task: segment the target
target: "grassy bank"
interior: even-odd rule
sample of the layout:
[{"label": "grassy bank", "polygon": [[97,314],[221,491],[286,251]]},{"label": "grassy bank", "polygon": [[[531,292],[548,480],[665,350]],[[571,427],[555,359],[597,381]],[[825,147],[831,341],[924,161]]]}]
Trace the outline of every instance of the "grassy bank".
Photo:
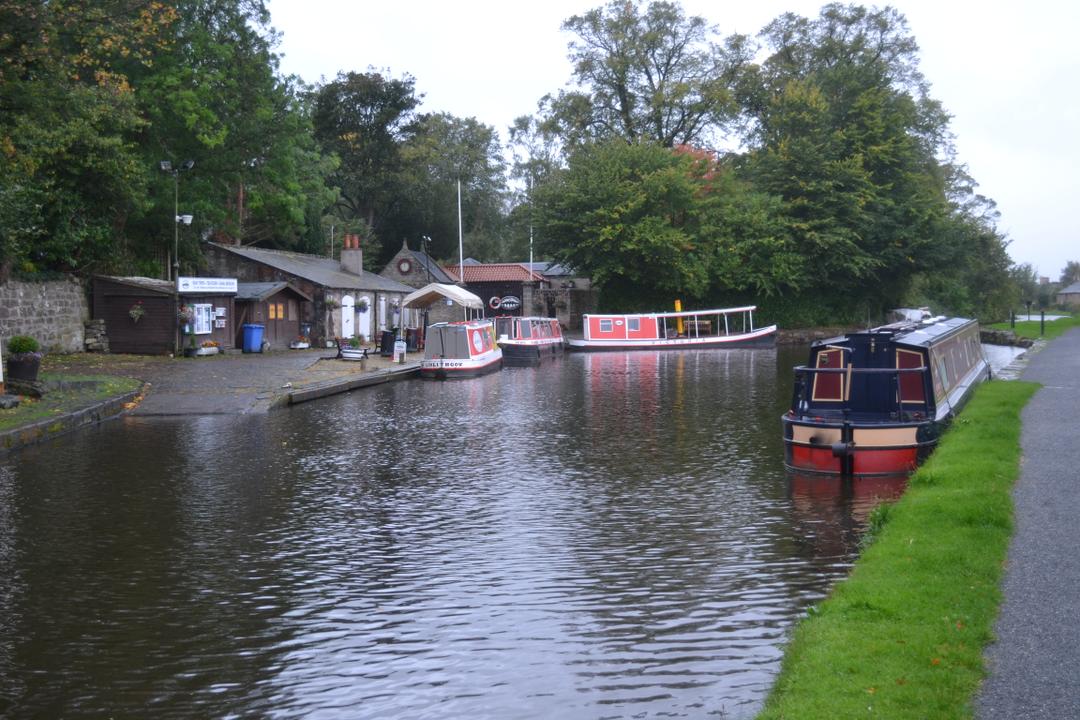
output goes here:
[{"label": "grassy bank", "polygon": [[988,326],[992,328],[1002,330],[1013,330],[1018,337],[1024,337],[1034,339],[1043,338],[1047,340],[1054,339],[1073,327],[1080,325],[1080,316],[1075,316],[1045,322],[1045,333],[1043,333],[1042,322],[1038,320],[1032,321],[1017,321],[1014,328],[1008,323],[995,323]]},{"label": "grassy bank", "polygon": [[989,642],[1001,597],[999,588],[1012,527],[1011,489],[1019,471],[1020,411],[1038,386],[1030,383],[996,381],[985,384],[949,430],[931,459],[914,475],[902,500],[874,511],[871,539],[848,579],[836,587],[829,599],[811,611],[796,629],[785,655],[782,671],[759,719],[801,720],[876,717],[904,720],[908,718],[971,718],[973,695],[983,675],[982,649]]},{"label": "grassy bank", "polygon": [[141,388],[141,381],[131,378],[102,375],[59,375],[43,373],[39,378],[45,383],[59,385],[55,389],[51,389],[40,399],[25,397],[17,408],[0,410],[0,432],[10,430],[49,418],[59,417],[110,398],[117,397]]}]

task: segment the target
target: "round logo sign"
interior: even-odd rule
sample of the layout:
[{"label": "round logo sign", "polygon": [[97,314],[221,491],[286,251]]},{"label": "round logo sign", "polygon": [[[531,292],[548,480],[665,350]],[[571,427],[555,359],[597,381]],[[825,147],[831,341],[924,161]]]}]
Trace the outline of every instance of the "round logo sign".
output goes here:
[{"label": "round logo sign", "polygon": [[472,344],[477,354],[483,352],[483,341],[480,330],[474,330],[472,334]]},{"label": "round logo sign", "polygon": [[499,307],[504,310],[513,311],[521,307],[522,304],[520,299],[515,296],[504,296],[501,300]]},{"label": "round logo sign", "polygon": [[494,296],[489,299],[489,307],[492,309],[499,309],[502,301],[500,297]]}]

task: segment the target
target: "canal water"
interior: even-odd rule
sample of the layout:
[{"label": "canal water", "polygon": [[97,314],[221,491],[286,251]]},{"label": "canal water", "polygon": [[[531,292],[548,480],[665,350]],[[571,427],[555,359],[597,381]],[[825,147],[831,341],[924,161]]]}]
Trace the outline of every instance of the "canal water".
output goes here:
[{"label": "canal water", "polygon": [[472,381],[394,383],[261,416],[121,419],[0,460],[0,717],[117,717],[493,718],[748,718],[759,709],[778,668],[787,631],[848,570],[870,508],[902,491],[902,479],[843,481],[785,474],[779,419],[791,395],[791,367],[805,358],[803,349],[571,355],[538,369],[512,368]]}]

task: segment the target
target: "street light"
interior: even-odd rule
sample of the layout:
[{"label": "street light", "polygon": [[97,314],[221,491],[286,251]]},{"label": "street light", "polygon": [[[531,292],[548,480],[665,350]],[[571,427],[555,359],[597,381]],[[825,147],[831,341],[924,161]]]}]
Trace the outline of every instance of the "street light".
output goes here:
[{"label": "street light", "polygon": [[170,160],[160,160],[160,169],[164,172],[172,175],[174,182],[174,237],[173,272],[171,279],[175,282],[178,276],[179,270],[178,244],[179,230],[179,225],[181,221],[187,225],[191,225],[192,215],[181,216],[178,211],[178,178],[180,172],[191,170],[195,163],[189,159],[184,162],[178,167],[174,168]]}]

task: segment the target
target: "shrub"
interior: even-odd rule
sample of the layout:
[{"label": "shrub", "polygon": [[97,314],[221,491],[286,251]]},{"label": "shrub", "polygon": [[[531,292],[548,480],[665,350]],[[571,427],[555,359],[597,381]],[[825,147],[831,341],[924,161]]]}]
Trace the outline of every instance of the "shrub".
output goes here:
[{"label": "shrub", "polygon": [[40,348],[39,344],[33,337],[22,335],[12,336],[8,341],[7,346],[8,352],[12,355],[21,355],[34,353],[38,353]]}]

